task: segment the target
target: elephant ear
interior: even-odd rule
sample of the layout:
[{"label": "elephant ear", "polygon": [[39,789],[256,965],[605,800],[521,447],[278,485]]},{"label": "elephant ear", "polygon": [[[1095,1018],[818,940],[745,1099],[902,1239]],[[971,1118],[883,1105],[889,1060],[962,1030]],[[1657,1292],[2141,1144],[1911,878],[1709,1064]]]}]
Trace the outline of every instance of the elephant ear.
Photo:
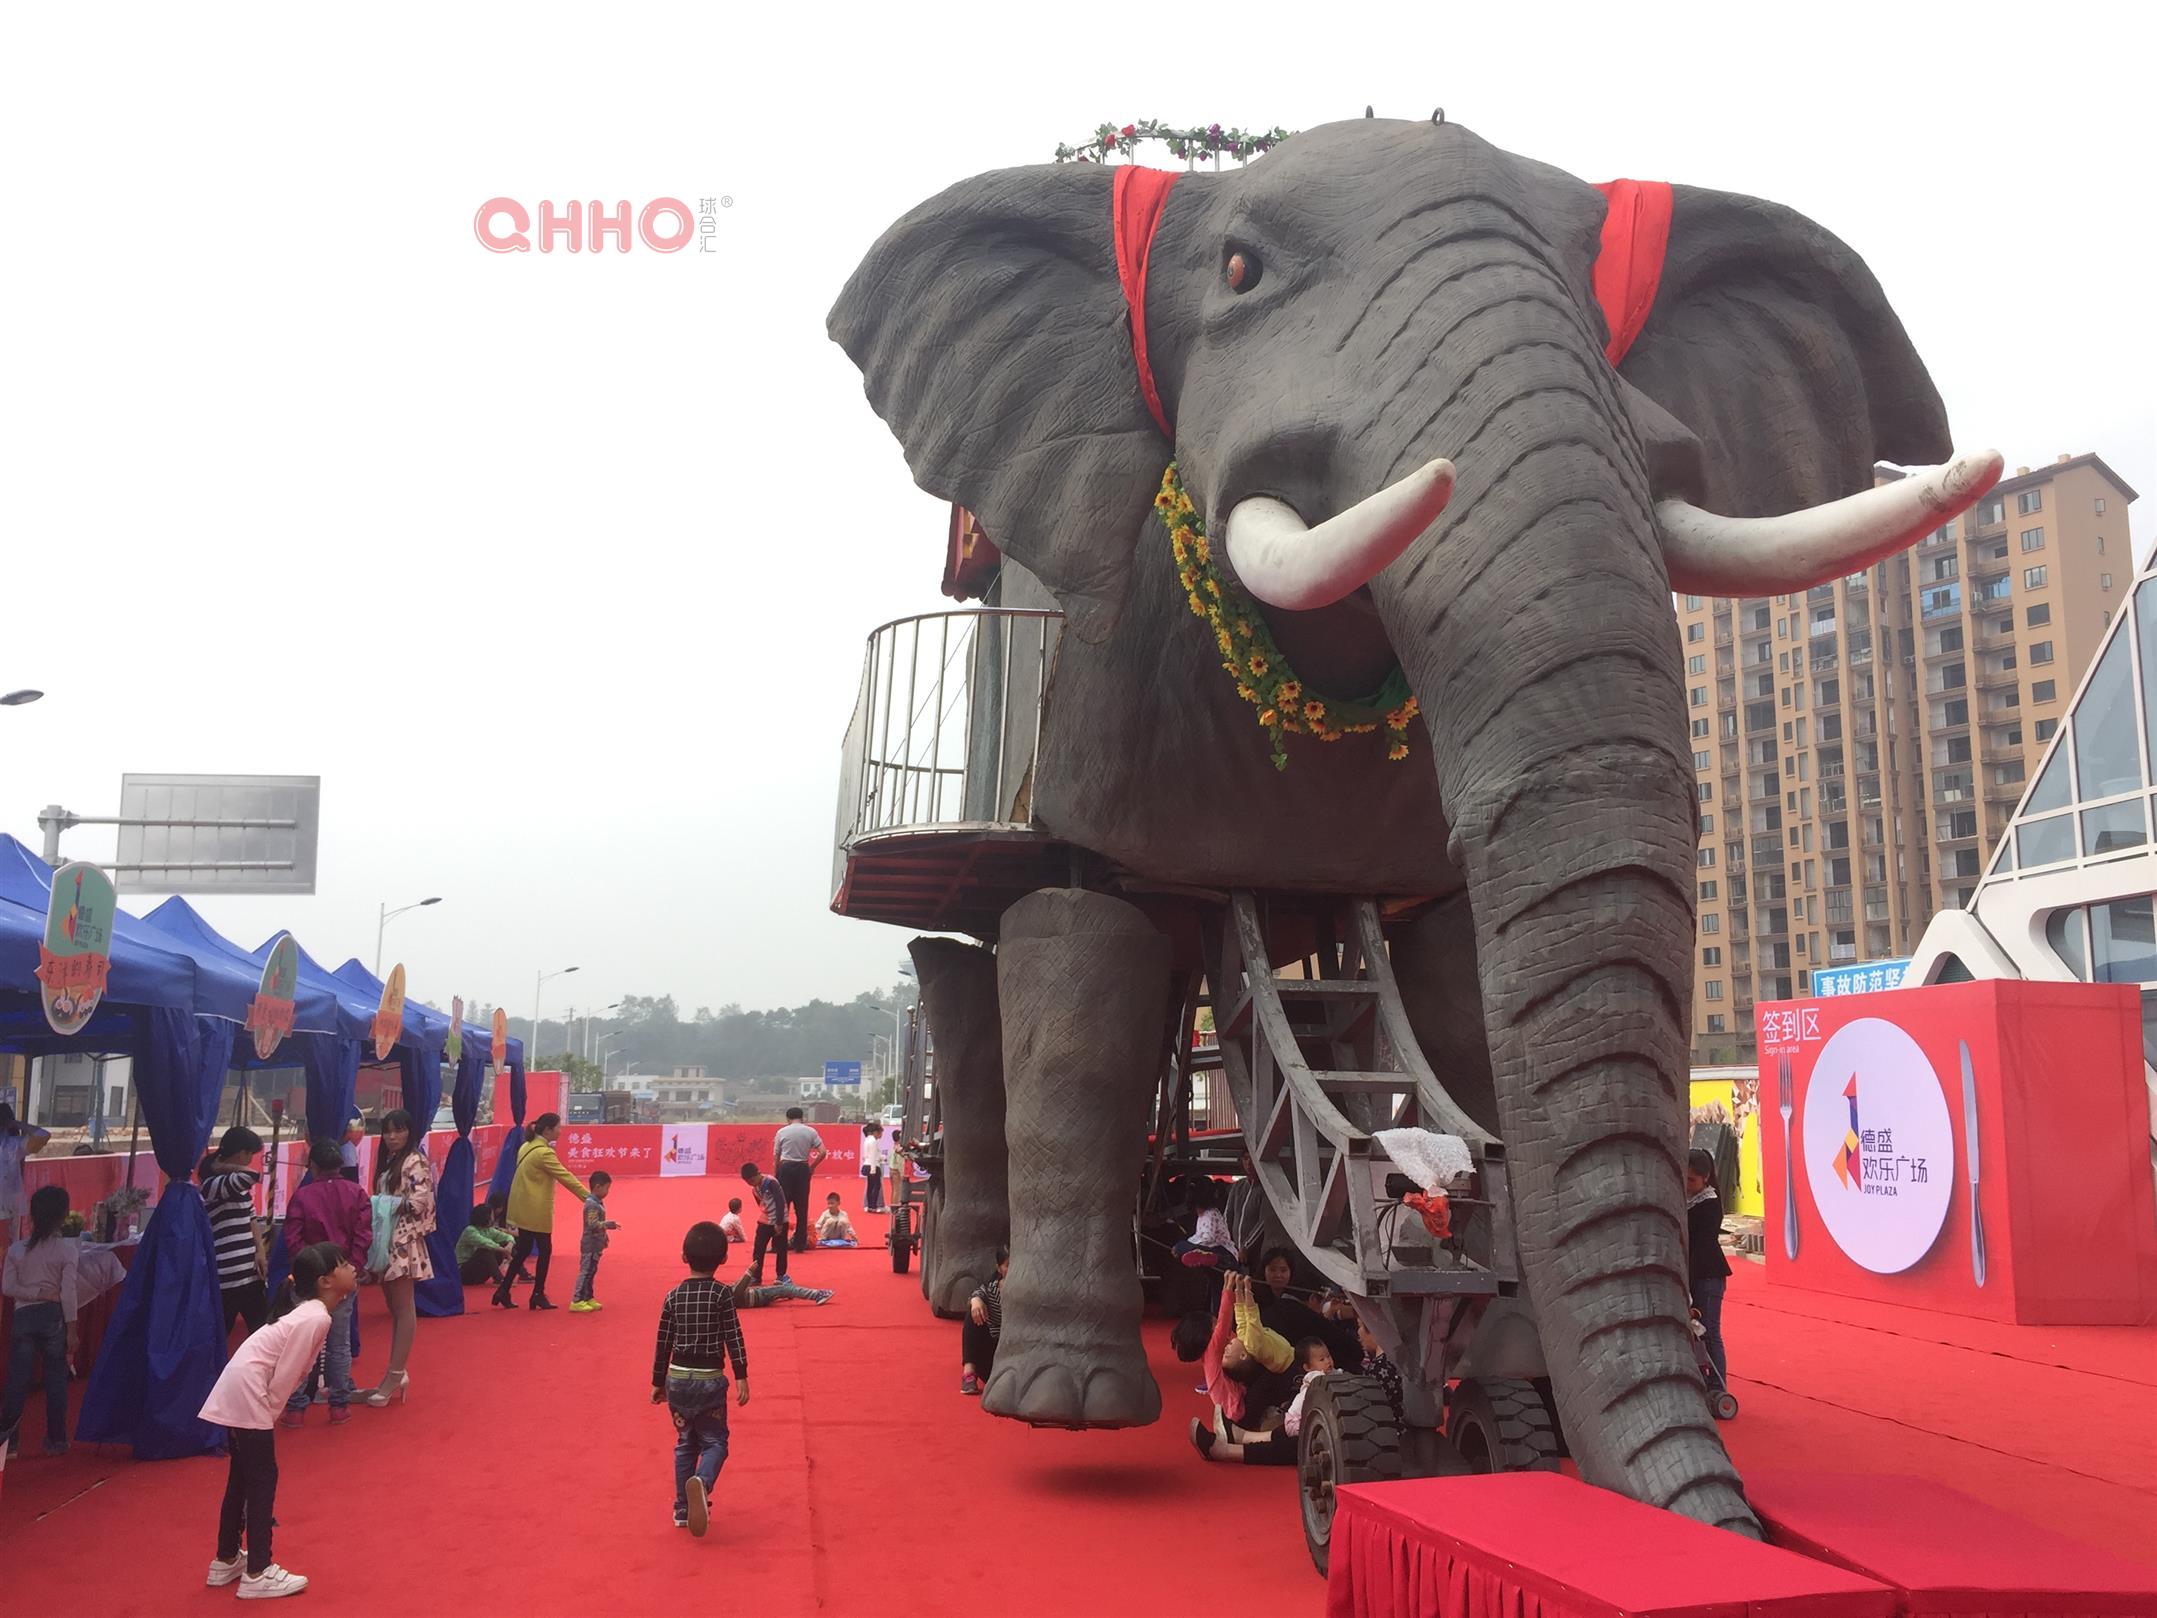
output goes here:
[{"label": "elephant ear", "polygon": [[1665,268],[1645,328],[1621,362],[1619,374],[1695,434],[1702,448],[1702,505],[1735,518],[1781,514],[1871,487],[1875,460],[1924,465],[1946,461],[1951,453],[1944,407],[1910,340],[1867,265],[1837,237],[1789,208],[1749,197],[1676,185]]},{"label": "elephant ear", "polygon": [[1141,394],[1112,235],[1111,169],[1092,165],[1049,165],[992,172],[954,186],[906,215],[877,242],[844,288],[827,321],[830,334],[862,371],[871,405],[899,438],[918,486],[973,512],[996,545],[1054,589],[1074,630],[1090,641],[1106,636],[1120,614],[1134,552],[1173,449],[1152,421]]}]

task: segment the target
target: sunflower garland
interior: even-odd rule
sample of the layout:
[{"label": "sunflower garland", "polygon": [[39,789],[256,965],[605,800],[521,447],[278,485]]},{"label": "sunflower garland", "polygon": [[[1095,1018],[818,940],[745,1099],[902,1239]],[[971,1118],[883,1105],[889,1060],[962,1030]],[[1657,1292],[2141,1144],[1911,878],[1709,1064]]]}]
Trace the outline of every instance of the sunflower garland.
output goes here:
[{"label": "sunflower garland", "polygon": [[1356,701],[1325,697],[1307,690],[1278,648],[1263,619],[1222,576],[1198,512],[1181,484],[1177,462],[1169,463],[1153,506],[1170,536],[1173,555],[1190,610],[1210,625],[1223,667],[1235,681],[1237,694],[1256,708],[1258,722],[1270,735],[1275,769],[1286,769],[1285,735],[1310,734],[1325,742],[1338,742],[1346,735],[1375,733],[1383,725],[1388,737],[1387,759],[1397,762],[1409,757],[1406,732],[1420,709],[1397,665],[1378,692]]}]

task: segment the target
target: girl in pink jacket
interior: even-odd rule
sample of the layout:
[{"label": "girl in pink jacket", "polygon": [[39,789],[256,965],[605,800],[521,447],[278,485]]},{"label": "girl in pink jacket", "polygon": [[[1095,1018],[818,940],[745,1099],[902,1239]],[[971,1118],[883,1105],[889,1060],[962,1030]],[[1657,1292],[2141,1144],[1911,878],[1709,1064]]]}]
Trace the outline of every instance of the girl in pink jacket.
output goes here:
[{"label": "girl in pink jacket", "polygon": [[[219,1525],[217,1553],[208,1570],[207,1584],[215,1588],[238,1582],[241,1599],[269,1599],[298,1594],[307,1587],[308,1579],[280,1568],[271,1558],[271,1535],[277,1474],[273,1428],[280,1411],[317,1359],[329,1331],[331,1312],[358,1287],[356,1271],[337,1245],[325,1241],[302,1249],[294,1258],[281,1316],[248,1336],[229,1361],[199,1413],[201,1419],[226,1427],[230,1465]],[[240,1555],[243,1528],[248,1552],[244,1564]]]}]

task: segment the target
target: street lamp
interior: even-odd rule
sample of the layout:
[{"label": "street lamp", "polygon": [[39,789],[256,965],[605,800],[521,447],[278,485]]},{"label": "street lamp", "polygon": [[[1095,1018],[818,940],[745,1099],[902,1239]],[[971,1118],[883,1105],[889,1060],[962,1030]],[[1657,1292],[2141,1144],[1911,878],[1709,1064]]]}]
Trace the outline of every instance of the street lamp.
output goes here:
[{"label": "street lamp", "polygon": [[[576,972],[581,968],[574,966],[552,972],[538,972],[535,977],[535,1008],[533,1017],[531,1038],[534,1049],[527,1054],[530,1059],[537,1059],[541,1054],[537,1049],[539,1042],[541,995],[544,984],[554,978]],[[568,1031],[565,1025],[565,1046],[568,1040]]]},{"label": "street lamp", "polygon": [[44,694],[41,690],[25,688],[8,692],[0,696],[0,706],[22,706],[40,700]]},{"label": "street lamp", "polygon": [[[593,1058],[591,1021],[593,1014],[588,1007],[585,1017],[584,1061],[590,1062]],[[602,1014],[618,1010],[623,1002],[617,1001],[599,1009]]]},{"label": "street lamp", "polygon": [[[902,1069],[905,1061],[905,1041],[902,1022],[903,1008],[895,995],[894,1014],[894,1038],[893,1043],[894,1065]],[[912,963],[902,962],[897,969],[901,977],[916,982],[918,999],[918,978]]]},{"label": "street lamp", "polygon": [[441,902],[441,896],[432,896],[391,910],[384,901],[379,909],[377,949],[374,966],[374,974],[379,980],[381,973],[383,946],[383,934],[388,920],[414,909],[435,905]]},{"label": "street lamp", "polygon": [[602,1063],[602,1086],[604,1090],[607,1068],[615,1056],[620,1056],[626,1059],[633,1056],[633,1052],[624,1050],[616,1052],[607,1053]]},{"label": "street lamp", "polygon": [[[602,1062],[602,1069],[604,1074],[604,1062],[608,1055],[607,1047],[611,1042],[627,1036],[628,1030],[619,1030],[602,1037],[598,1043],[598,1054]],[[618,1052],[617,1054],[626,1054],[626,1052]]]}]

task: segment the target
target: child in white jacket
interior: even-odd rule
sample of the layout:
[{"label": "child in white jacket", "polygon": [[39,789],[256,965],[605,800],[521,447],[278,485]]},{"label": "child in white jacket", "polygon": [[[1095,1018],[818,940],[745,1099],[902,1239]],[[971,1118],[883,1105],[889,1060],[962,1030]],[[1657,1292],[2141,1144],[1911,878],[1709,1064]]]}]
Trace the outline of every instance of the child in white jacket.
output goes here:
[{"label": "child in white jacket", "polygon": [[1304,1402],[1312,1386],[1335,1368],[1329,1347],[1322,1339],[1313,1337],[1302,1340],[1297,1347],[1297,1365],[1302,1374],[1300,1387],[1284,1418],[1283,1430],[1290,1438],[1299,1435]]}]

